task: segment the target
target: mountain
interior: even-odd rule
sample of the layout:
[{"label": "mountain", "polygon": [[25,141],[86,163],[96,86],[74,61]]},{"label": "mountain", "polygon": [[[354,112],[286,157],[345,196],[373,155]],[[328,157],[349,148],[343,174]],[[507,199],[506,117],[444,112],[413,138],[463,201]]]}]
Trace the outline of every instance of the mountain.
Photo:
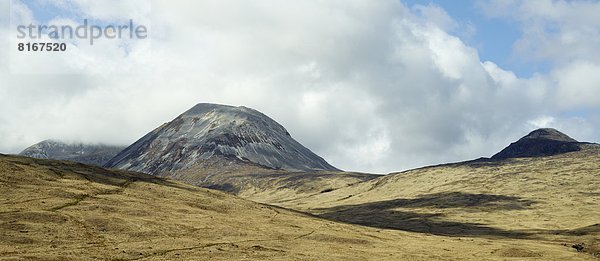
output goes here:
[{"label": "mountain", "polygon": [[[295,211],[248,201],[222,192],[195,187],[171,180],[134,172],[111,170],[69,162],[0,155],[0,237],[0,257],[10,260],[249,260],[503,260],[509,258],[533,258],[543,260],[586,260],[584,255],[567,246],[553,242],[505,238],[451,237],[368,227],[331,221]],[[586,229],[577,232],[586,233]]]},{"label": "mountain", "polygon": [[580,150],[583,144],[563,133],[554,129],[548,128],[535,130],[513,143],[492,157],[495,160],[499,160],[513,158],[534,157],[551,156]]},{"label": "mountain", "polygon": [[107,167],[131,170],[157,175],[164,175],[182,170],[188,169],[207,160],[231,162],[252,166],[259,166],[271,169],[296,170],[302,171],[337,170],[320,157],[315,154],[292,138],[285,128],[267,116],[255,110],[248,108],[203,103],[195,106],[179,116],[172,121],[161,126],[149,133],[117,155],[104,165]]},{"label": "mountain", "polygon": [[19,155],[33,158],[46,159],[67,160],[91,165],[102,166],[126,147],[102,145],[93,145],[80,143],[70,144],[64,142],[53,140],[45,140],[29,147],[22,151]]}]

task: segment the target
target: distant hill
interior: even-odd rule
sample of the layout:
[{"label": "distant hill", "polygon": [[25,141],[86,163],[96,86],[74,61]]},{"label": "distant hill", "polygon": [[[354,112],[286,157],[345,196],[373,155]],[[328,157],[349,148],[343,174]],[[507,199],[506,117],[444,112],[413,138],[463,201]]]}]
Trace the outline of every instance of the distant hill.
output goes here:
[{"label": "distant hill", "polygon": [[512,158],[535,157],[549,156],[581,150],[581,146],[588,143],[582,143],[557,130],[549,128],[544,128],[533,131],[507,147],[492,157],[492,159],[500,160]]},{"label": "distant hill", "polygon": [[22,151],[19,155],[33,158],[46,159],[67,160],[91,165],[102,166],[126,147],[123,146],[93,145],[89,144],[77,143],[71,144],[54,140],[45,140],[29,147]]}]

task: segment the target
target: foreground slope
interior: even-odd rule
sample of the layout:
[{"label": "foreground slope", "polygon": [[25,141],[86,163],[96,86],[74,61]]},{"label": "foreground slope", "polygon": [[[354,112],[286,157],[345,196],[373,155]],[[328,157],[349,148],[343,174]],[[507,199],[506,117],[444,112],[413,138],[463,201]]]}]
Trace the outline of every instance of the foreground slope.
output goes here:
[{"label": "foreground slope", "polygon": [[267,116],[251,108],[201,103],[182,114],[172,121],[157,128],[130,146],[105,165],[106,167],[132,170],[160,176],[166,174],[189,168],[195,164],[207,160],[221,160],[229,162],[240,161],[263,166],[267,168],[277,169],[311,171],[318,170],[338,170],[292,138],[285,128]]},{"label": "foreground slope", "polygon": [[523,240],[516,242],[502,238],[492,240],[484,238],[463,239],[365,227],[334,222],[279,208],[254,203],[226,194],[134,172],[112,171],[80,164],[0,155],[0,250],[0,257],[11,259],[43,259],[66,260],[97,259],[126,260],[157,259],[162,260],[179,258],[183,260],[198,259],[236,260],[245,259],[262,260],[266,259],[327,260],[474,259],[503,259],[507,257],[534,257],[542,259],[588,259],[571,248],[552,243]]},{"label": "foreground slope", "polygon": [[18,155],[35,158],[44,159],[67,160],[91,165],[102,166],[126,147],[103,145],[96,145],[79,143],[71,144],[54,140],[46,140],[28,147]]}]

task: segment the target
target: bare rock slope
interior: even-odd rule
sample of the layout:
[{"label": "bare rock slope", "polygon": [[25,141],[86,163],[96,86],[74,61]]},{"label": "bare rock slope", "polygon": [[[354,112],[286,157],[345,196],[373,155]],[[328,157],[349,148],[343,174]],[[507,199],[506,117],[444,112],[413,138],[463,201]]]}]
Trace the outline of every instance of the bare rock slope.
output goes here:
[{"label": "bare rock slope", "polygon": [[210,104],[198,104],[172,121],[161,126],[149,133],[120,153],[106,164],[106,167],[132,170],[157,175],[163,175],[181,170],[187,169],[202,161],[216,159],[262,166],[271,169],[310,171],[325,170],[338,170],[323,159],[293,139],[284,127],[265,115],[255,110],[249,108]]}]

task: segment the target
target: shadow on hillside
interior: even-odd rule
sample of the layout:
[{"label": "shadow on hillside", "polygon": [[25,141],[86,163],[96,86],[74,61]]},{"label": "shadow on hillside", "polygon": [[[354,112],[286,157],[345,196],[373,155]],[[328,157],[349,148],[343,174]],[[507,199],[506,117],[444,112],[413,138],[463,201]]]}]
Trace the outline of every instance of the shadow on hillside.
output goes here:
[{"label": "shadow on hillside", "polygon": [[238,195],[248,184],[255,189],[264,190],[289,189],[299,192],[311,193],[319,192],[324,190],[318,182],[329,180],[333,180],[337,178],[344,179],[356,179],[355,183],[371,180],[382,176],[372,174],[333,172],[293,172],[282,171],[274,173],[255,173],[239,175],[234,175],[223,177],[217,177],[216,181],[209,180],[200,182],[193,184],[201,187],[218,190]]},{"label": "shadow on hillside", "polygon": [[324,209],[318,209],[324,213],[317,216],[336,221],[379,228],[391,229],[448,236],[470,236],[493,237],[525,238],[531,235],[520,231],[510,231],[486,226],[479,223],[466,223],[446,220],[444,214],[438,213],[428,214],[400,210],[404,208],[420,208],[439,209],[460,208],[466,212],[481,211],[489,212],[494,211],[504,211],[524,209],[529,207],[536,202],[513,197],[500,195],[474,194],[454,192],[450,193],[437,193],[413,199],[397,199],[353,205],[347,205]]},{"label": "shadow on hillside", "polygon": [[578,228],[574,229],[552,230],[533,230],[534,233],[551,235],[572,236],[579,236],[596,235],[596,236],[600,235],[600,223],[596,224]]}]

